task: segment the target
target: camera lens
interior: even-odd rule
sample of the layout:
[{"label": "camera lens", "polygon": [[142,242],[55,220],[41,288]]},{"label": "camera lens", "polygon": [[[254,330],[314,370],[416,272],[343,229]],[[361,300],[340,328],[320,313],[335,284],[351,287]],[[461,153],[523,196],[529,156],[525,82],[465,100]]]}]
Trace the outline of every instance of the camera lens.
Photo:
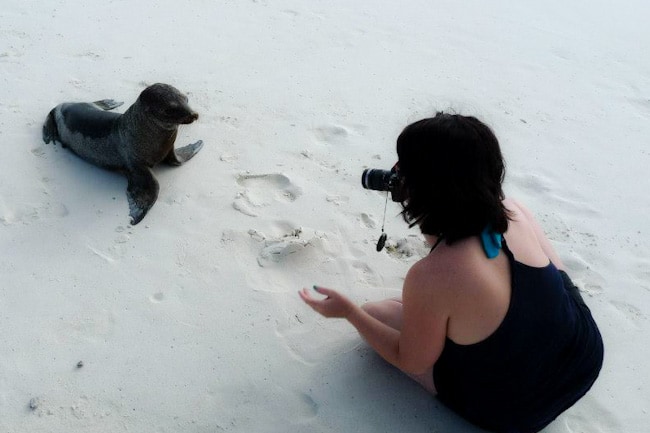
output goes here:
[{"label": "camera lens", "polygon": [[379,169],[367,169],[363,171],[361,180],[362,186],[366,189],[381,191],[388,191],[390,187],[390,180],[393,173],[391,171]]}]

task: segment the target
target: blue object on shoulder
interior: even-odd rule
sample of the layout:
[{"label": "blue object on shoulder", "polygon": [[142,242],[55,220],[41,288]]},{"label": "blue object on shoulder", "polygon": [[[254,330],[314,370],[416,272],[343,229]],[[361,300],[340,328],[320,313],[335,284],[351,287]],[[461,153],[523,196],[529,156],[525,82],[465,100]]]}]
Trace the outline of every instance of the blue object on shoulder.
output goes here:
[{"label": "blue object on shoulder", "polygon": [[483,249],[486,255],[490,260],[498,256],[500,250],[502,245],[502,234],[493,231],[489,224],[481,233],[480,237]]}]

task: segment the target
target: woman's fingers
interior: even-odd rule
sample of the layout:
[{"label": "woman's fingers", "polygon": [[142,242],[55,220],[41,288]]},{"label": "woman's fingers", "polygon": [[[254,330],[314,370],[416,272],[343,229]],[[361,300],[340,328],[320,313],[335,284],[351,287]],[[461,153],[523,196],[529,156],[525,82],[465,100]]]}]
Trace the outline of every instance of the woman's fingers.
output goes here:
[{"label": "woman's fingers", "polygon": [[326,317],[346,317],[350,309],[350,303],[347,298],[341,295],[337,291],[314,285],[313,290],[319,294],[327,297],[324,298],[314,298],[311,290],[304,288],[299,292],[301,299],[313,309],[317,312]]},{"label": "woman's fingers", "polygon": [[330,297],[332,294],[337,293],[334,290],[318,286],[314,285],[313,288],[315,291],[319,293],[328,297]]},{"label": "woman's fingers", "polygon": [[311,296],[308,290],[304,288],[302,290],[298,292],[302,300],[309,304],[315,301]]}]

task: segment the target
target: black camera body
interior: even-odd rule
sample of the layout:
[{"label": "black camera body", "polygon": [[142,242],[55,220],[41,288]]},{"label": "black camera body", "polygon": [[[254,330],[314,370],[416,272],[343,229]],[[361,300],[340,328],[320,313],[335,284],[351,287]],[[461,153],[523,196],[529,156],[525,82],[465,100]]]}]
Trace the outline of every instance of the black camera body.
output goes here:
[{"label": "black camera body", "polygon": [[403,180],[395,166],[392,170],[374,169],[370,168],[363,171],[361,181],[363,188],[378,191],[386,191],[390,192],[392,201],[397,202],[403,202],[405,199],[405,194]]},{"label": "black camera body", "polygon": [[[395,164],[391,170],[375,169],[365,169],[362,174],[361,183],[363,188],[373,190],[390,192],[392,201],[403,203],[407,198],[406,190],[404,182],[404,178],[400,175],[398,164]],[[382,233],[378,240],[376,249],[379,253],[384,247],[387,239],[387,235],[384,231],[384,225],[382,222]],[[386,206],[384,207],[384,223],[385,221]]]}]

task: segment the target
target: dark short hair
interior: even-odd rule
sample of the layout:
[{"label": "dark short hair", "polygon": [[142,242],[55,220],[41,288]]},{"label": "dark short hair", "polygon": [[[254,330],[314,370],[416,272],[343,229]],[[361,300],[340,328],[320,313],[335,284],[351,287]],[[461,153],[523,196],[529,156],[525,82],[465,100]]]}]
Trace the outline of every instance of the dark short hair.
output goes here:
[{"label": "dark short hair", "polygon": [[402,203],[404,220],[412,226],[419,225],[423,233],[441,237],[449,244],[461,239],[479,234],[489,225],[496,233],[504,233],[508,226],[508,213],[502,203],[504,197],[502,186],[505,174],[505,166],[497,138],[489,127],[474,117],[438,112],[435,117],[423,119],[406,127],[397,139],[397,147],[399,170],[404,182],[406,197]]}]

